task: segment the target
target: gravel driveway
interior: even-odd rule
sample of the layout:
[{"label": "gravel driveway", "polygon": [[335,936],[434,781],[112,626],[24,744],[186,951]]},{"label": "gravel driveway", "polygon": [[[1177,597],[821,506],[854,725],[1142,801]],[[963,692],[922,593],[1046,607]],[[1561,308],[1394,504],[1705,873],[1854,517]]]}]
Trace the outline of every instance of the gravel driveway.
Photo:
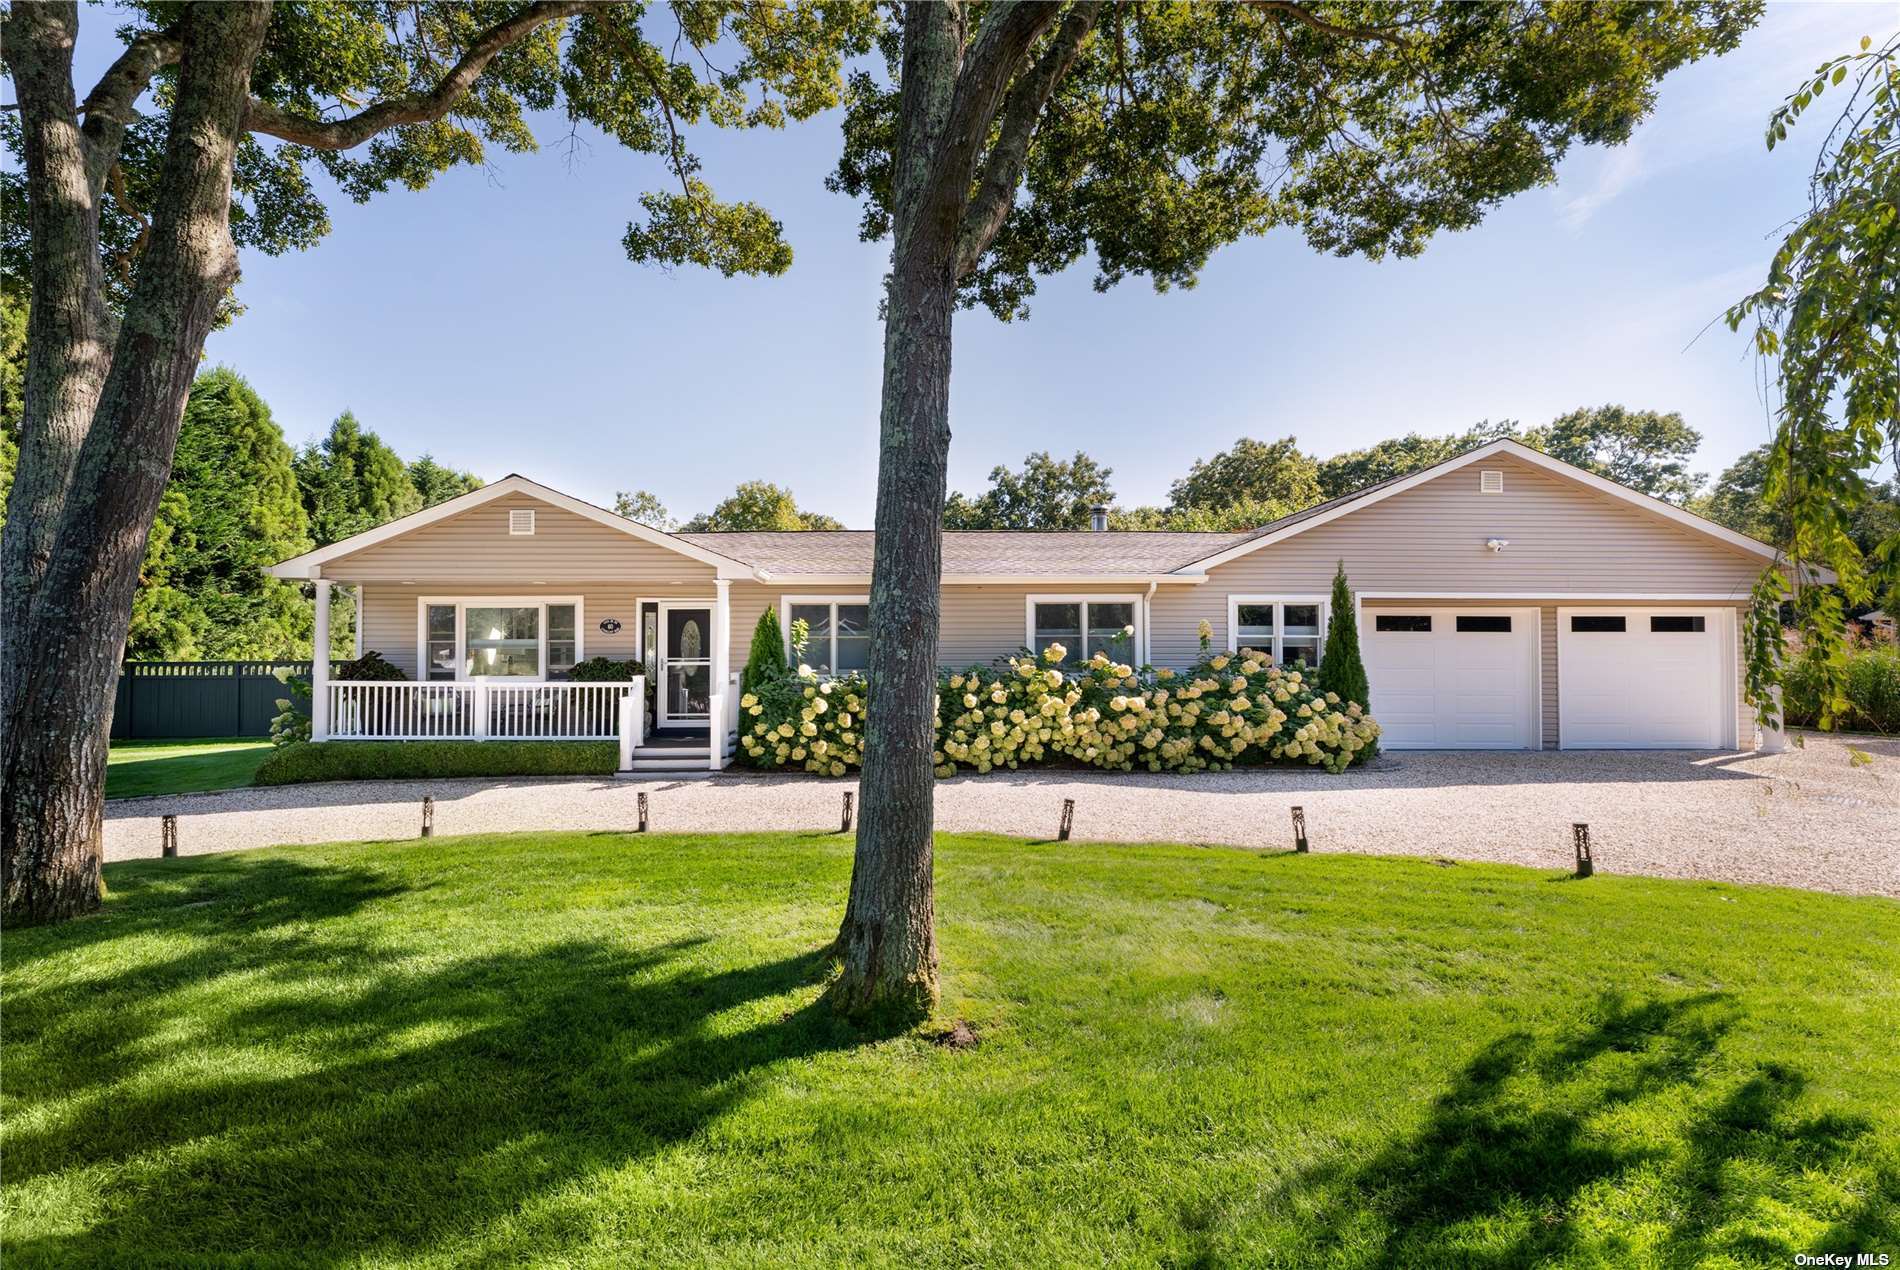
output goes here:
[{"label": "gravel driveway", "polygon": [[[1289,808],[1304,805],[1313,850],[1417,855],[1562,868],[1571,864],[1570,824],[1590,823],[1600,872],[1782,884],[1828,891],[1900,896],[1900,740],[1807,736],[1805,747],[1775,756],[1682,752],[1409,752],[1336,778],[1319,771],[1265,770],[1189,776],[1055,772],[993,773],[938,782],[937,828],[1053,838],[1064,797],[1076,800],[1074,837],[1080,841],[1172,841],[1275,848],[1291,846]],[[695,779],[453,780],[310,785],[109,802],[104,833],[107,861],[158,855],[160,814],[179,814],[180,851],[199,854],[280,844],[415,837],[424,793],[434,795],[437,834],[566,829],[631,829],[638,791],[649,792],[655,831],[837,828],[842,796],[856,781],[727,773]]]}]

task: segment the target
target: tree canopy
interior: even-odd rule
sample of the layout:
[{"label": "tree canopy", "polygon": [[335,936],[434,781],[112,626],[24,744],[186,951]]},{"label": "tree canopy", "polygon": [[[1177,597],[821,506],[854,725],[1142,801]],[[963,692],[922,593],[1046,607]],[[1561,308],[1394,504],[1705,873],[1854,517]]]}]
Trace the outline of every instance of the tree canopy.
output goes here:
[{"label": "tree canopy", "polygon": [[1285,515],[1321,500],[1317,461],[1299,448],[1296,438],[1289,436],[1270,443],[1243,437],[1230,448],[1205,459],[1194,461],[1185,477],[1175,481],[1170,491],[1171,508],[1182,511],[1214,509],[1252,503],[1262,509],[1281,508],[1275,515]]},{"label": "tree canopy", "polygon": [[148,549],[147,575],[138,593],[127,648],[128,656],[154,658],[288,657],[307,650],[311,617],[297,589],[265,574],[268,566],[308,548],[307,519],[289,448],[263,400],[238,373],[221,367],[198,377],[188,400],[168,488]]},{"label": "tree canopy", "polygon": [[954,491],[945,502],[944,521],[945,529],[974,530],[1013,529],[1048,530],[1088,530],[1092,507],[1111,504],[1115,495],[1109,482],[1113,471],[1079,449],[1070,460],[1058,460],[1045,450],[1028,454],[1020,471],[999,464],[990,471],[990,487],[975,498]]},{"label": "tree canopy", "polygon": [[1690,472],[1688,464],[1701,442],[1701,434],[1686,424],[1679,413],[1629,410],[1617,404],[1572,411],[1524,435],[1526,443],[1565,461],[1652,496],[1682,503],[1697,491],[1705,476]]},{"label": "tree canopy", "polygon": [[832,517],[799,509],[791,490],[762,480],[741,482],[733,494],[706,513],[693,517],[681,527],[685,532],[834,530],[844,528],[843,524]]}]

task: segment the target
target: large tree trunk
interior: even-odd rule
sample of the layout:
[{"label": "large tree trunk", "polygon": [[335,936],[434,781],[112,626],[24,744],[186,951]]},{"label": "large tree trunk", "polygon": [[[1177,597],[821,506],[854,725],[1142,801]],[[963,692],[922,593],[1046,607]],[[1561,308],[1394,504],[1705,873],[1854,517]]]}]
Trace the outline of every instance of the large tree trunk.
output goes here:
[{"label": "large tree trunk", "polygon": [[948,410],[957,228],[963,192],[946,190],[940,151],[952,108],[965,37],[959,9],[927,4],[905,9],[899,135],[894,158],[893,269],[887,286],[875,553],[870,598],[870,704],[865,722],[861,810],[849,899],[834,949],[842,971],[830,990],[835,1005],[850,1014],[911,1018],[929,1014],[938,1000],[933,867],[936,665],[939,640],[942,509],[947,480]]},{"label": "large tree trunk", "polygon": [[[221,299],[238,274],[228,226],[232,165],[269,12],[268,3],[191,5],[182,21],[183,57],[150,236],[93,411],[57,509],[37,590],[10,636],[0,731],[0,866],[6,922],[55,920],[95,908],[99,903],[100,832],[105,764],[116,674],[149,530],[168,477],[184,404]],[[90,363],[30,367],[29,378],[47,382],[89,374]],[[30,201],[51,196],[29,187]],[[44,425],[29,415],[28,432]]]},{"label": "large tree trunk", "polygon": [[0,549],[0,702],[18,681],[20,636],[49,559],[61,508],[109,366],[111,325],[102,293],[96,192],[87,178],[87,157],[72,82],[72,59],[78,24],[76,4],[15,4],[4,30],[5,57],[19,97],[30,232],[28,347],[36,351],[26,367],[21,448]]},{"label": "large tree trunk", "polygon": [[850,893],[836,948],[843,972],[833,988],[835,1002],[851,1013],[915,1017],[933,1010],[938,997],[933,874],[934,777],[941,570],[941,523],[949,439],[948,406],[955,285],[952,270],[954,235],[946,235],[931,251],[910,251],[893,274],[888,289],[875,552],[870,601],[871,644],[869,666],[872,700],[865,722],[863,800]]},{"label": "large tree trunk", "polygon": [[972,208],[979,156],[1012,81],[1059,5],[1000,1],[987,8],[972,39],[960,5],[904,5],[899,114],[892,175],[893,266],[887,292],[875,554],[870,599],[870,705],[865,723],[862,807],[849,900],[834,949],[842,971],[830,990],[834,1003],[850,1014],[913,1018],[931,1013],[939,999],[934,929],[934,762],[941,593],[942,512],[946,489],[953,317],[960,274],[974,267],[1002,223],[1037,114],[1094,21],[1093,4],[1071,11],[1064,38],[1017,90],[985,171],[980,201]]}]

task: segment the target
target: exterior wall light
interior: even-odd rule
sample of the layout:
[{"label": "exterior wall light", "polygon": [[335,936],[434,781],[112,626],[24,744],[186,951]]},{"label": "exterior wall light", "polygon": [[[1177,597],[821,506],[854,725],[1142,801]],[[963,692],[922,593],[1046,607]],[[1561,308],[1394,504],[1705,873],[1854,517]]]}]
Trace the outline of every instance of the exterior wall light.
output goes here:
[{"label": "exterior wall light", "polygon": [[1491,538],[1486,540],[1485,545],[1493,554],[1502,553],[1509,544],[1508,540],[1500,538]]}]

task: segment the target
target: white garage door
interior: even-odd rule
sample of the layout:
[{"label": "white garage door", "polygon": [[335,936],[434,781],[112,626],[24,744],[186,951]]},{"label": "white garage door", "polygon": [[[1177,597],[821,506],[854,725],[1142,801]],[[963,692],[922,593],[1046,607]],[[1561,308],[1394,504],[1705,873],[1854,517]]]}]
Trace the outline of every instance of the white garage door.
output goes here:
[{"label": "white garage door", "polygon": [[1521,749],[1538,747],[1538,614],[1536,609],[1468,608],[1384,608],[1363,613],[1362,640],[1374,715],[1382,727],[1381,746],[1396,749]]},{"label": "white garage door", "polygon": [[1559,609],[1558,620],[1559,741],[1563,748],[1720,748],[1726,743],[1728,700],[1735,686],[1733,675],[1723,673],[1728,662],[1727,611],[1677,608]]}]

